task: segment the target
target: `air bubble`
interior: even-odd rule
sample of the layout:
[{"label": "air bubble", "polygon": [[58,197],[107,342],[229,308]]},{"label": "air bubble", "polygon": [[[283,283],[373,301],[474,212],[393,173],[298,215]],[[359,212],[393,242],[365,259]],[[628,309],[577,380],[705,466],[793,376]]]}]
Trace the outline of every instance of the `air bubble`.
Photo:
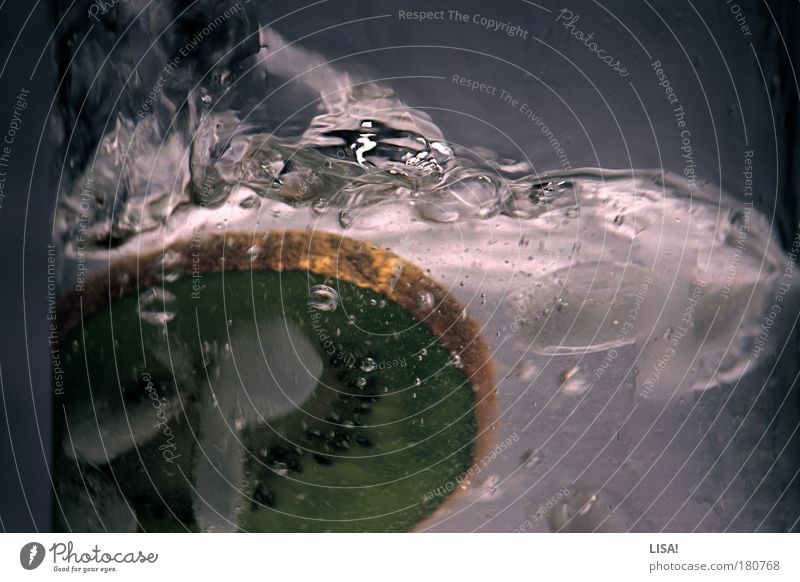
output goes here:
[{"label": "air bubble", "polygon": [[258,197],[254,195],[251,195],[242,200],[239,204],[239,207],[245,209],[253,209],[260,206],[260,201]]},{"label": "air bubble", "polygon": [[259,255],[261,251],[261,247],[258,245],[252,245],[246,250],[246,254],[250,259],[251,261],[257,258]]},{"label": "air bubble", "polygon": [[347,229],[351,226],[353,222],[352,218],[347,210],[343,210],[339,212],[338,221],[340,225],[343,229]]},{"label": "air bubble", "polygon": [[183,259],[183,255],[175,251],[167,250],[156,263],[154,274],[163,281],[170,283],[177,281],[180,277],[182,273]]},{"label": "air bubble", "polygon": [[312,211],[319,215],[327,213],[330,209],[330,204],[328,199],[320,197],[315,199],[311,204]]},{"label": "air bubble", "polygon": [[360,368],[362,372],[368,373],[374,371],[378,367],[377,363],[373,358],[367,357],[362,360],[360,364]]},{"label": "air bubble", "polygon": [[335,310],[338,304],[339,296],[335,289],[327,285],[320,284],[312,287],[310,291],[308,305],[314,309],[321,311],[331,311]]},{"label": "air bubble", "polygon": [[432,293],[426,291],[418,294],[418,297],[417,297],[419,305],[424,309],[429,310],[433,308],[434,304],[434,298]]}]

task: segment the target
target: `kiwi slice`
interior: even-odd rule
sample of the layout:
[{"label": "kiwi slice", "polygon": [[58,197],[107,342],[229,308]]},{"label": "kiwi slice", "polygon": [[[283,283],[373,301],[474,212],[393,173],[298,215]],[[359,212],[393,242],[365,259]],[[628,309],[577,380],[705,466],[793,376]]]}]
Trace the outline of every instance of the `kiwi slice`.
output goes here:
[{"label": "kiwi slice", "polygon": [[[61,424],[56,449],[56,518],[62,529],[176,531],[408,531],[435,512],[458,487],[485,442],[492,411],[493,388],[488,350],[462,306],[421,270],[382,248],[326,233],[286,232],[282,233],[216,235],[177,244],[162,252],[121,260],[62,302],[59,313],[65,392],[56,408]],[[76,511],[96,514],[75,522]]]}]

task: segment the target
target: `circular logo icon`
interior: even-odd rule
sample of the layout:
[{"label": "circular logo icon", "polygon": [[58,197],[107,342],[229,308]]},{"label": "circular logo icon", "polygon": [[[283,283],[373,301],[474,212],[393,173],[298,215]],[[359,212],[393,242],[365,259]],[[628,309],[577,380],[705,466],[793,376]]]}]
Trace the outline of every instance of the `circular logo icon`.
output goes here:
[{"label": "circular logo icon", "polygon": [[20,552],[20,562],[23,568],[27,570],[33,570],[40,566],[45,557],[45,549],[42,544],[35,542],[30,542],[23,546]]}]

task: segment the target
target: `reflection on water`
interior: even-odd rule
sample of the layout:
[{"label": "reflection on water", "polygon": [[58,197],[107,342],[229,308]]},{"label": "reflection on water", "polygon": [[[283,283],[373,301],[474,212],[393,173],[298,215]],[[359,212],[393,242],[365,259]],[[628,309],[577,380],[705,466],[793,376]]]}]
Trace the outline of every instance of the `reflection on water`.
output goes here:
[{"label": "reflection on water", "polygon": [[[250,52],[242,50],[234,62],[223,59],[206,78],[173,74],[145,115],[120,111],[84,165],[76,164],[61,194],[57,225],[66,263],[64,284],[74,283],[84,265],[94,272],[113,260],[212,233],[309,229],[338,233],[394,250],[447,288],[480,324],[499,370],[497,440],[518,434],[521,441],[493,460],[494,468],[474,478],[476,486],[449,508],[440,529],[518,529],[519,511],[534,514],[553,492],[568,484],[574,493],[550,512],[543,529],[587,531],[639,528],[776,529],[787,527],[771,505],[786,485],[780,469],[774,483],[750,482],[742,471],[763,476],[772,469],[786,440],[780,415],[784,372],[769,373],[786,335],[779,312],[796,313],[797,289],[787,284],[787,257],[770,239],[768,222],[754,209],[712,187],[653,170],[580,169],[536,175],[530,161],[451,144],[427,113],[407,107],[386,83],[365,81],[325,63],[324,59],[264,28]],[[140,297],[141,320],[167,325],[177,314],[163,307],[171,299],[156,287]],[[336,292],[325,282],[313,287],[310,303],[323,312],[337,310]],[[626,513],[608,513],[602,485],[610,483]],[[181,278],[164,256],[160,277],[168,285]],[[758,437],[773,421],[776,438],[768,444]],[[241,13],[230,18],[245,30],[253,23]],[[264,95],[264,78],[275,90]]]}]

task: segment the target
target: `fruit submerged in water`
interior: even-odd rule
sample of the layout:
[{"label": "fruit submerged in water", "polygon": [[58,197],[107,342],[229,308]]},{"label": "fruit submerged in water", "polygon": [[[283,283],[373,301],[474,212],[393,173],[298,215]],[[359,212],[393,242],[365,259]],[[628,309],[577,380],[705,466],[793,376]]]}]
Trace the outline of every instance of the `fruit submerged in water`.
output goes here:
[{"label": "fruit submerged in water", "polygon": [[[231,233],[192,241],[153,255],[122,260],[62,304],[60,319],[65,328],[61,343],[65,373],[56,509],[62,528],[161,531],[409,531],[438,508],[446,498],[431,492],[455,490],[472,463],[488,425],[493,391],[488,351],[462,306],[417,268],[381,248],[324,233],[292,232],[259,236]],[[93,507],[98,519],[76,520],[76,515]]]}]

